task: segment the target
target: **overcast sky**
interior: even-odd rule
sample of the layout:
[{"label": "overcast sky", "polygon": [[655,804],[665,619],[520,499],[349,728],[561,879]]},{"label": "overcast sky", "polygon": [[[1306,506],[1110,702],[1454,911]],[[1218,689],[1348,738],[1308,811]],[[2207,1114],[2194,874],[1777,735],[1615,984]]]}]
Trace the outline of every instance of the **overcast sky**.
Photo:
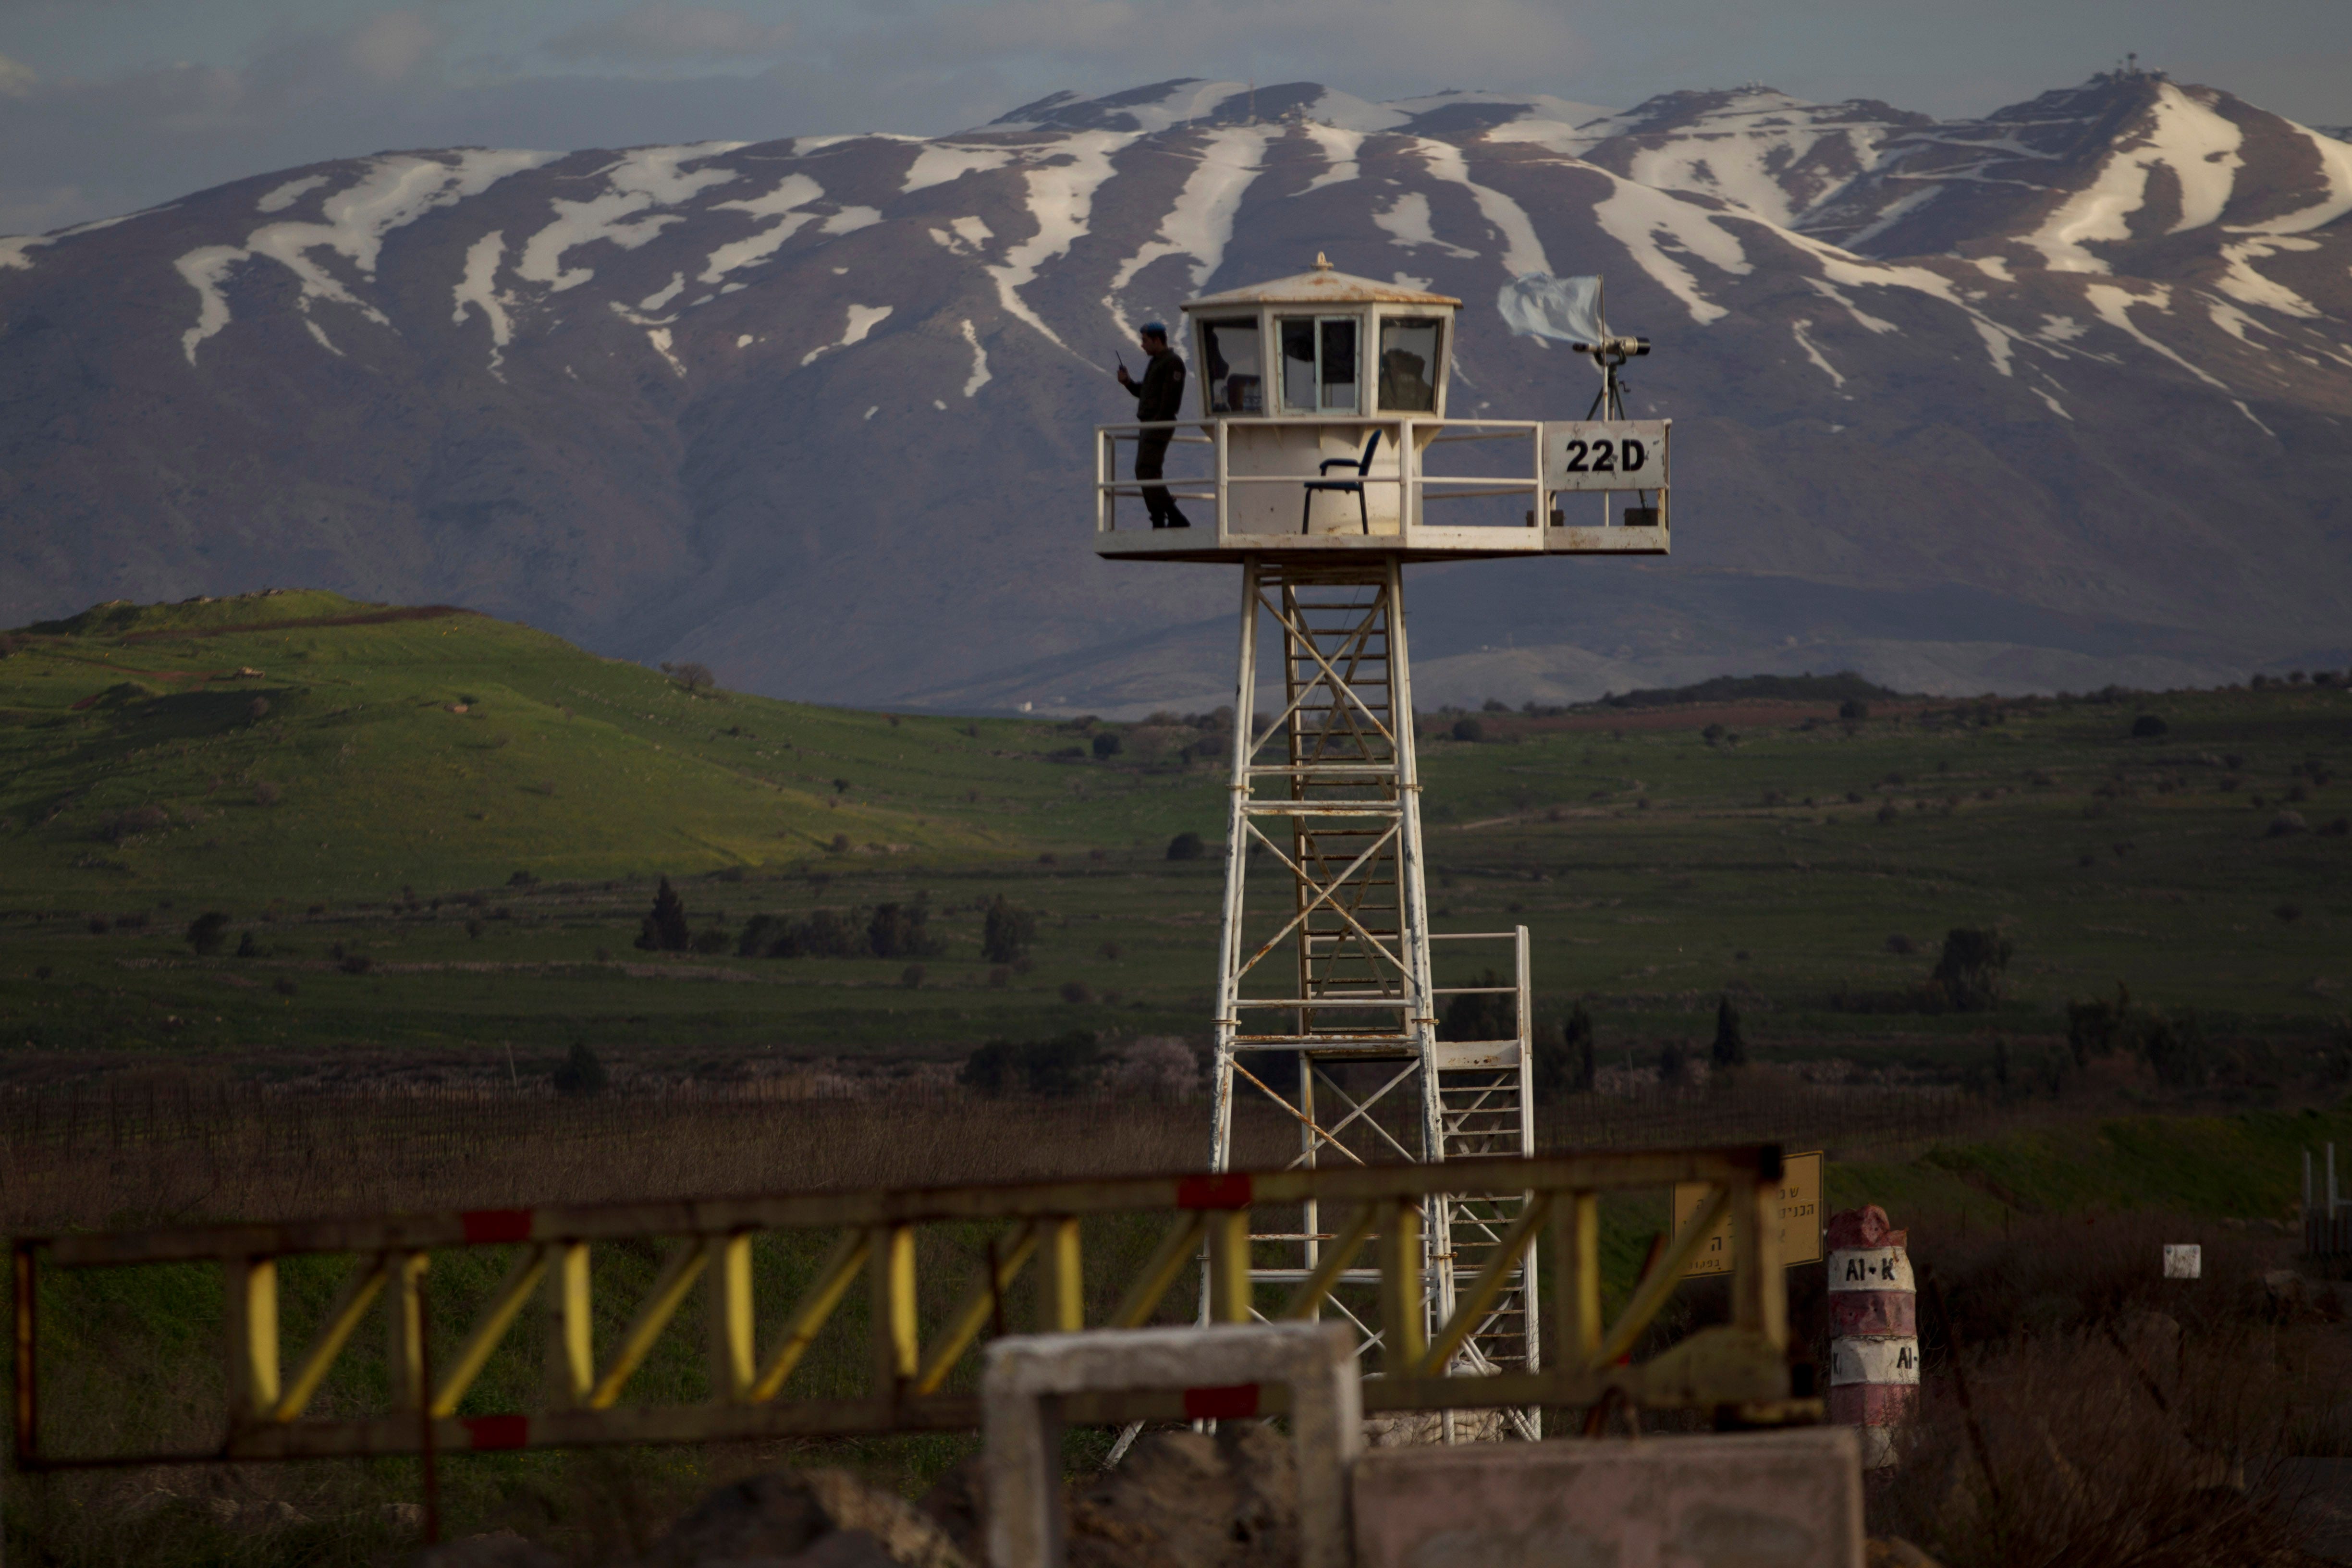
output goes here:
[{"label": "overcast sky", "polygon": [[1054,89],[1102,92],[1175,76],[1318,81],[1371,98],[1418,95],[1449,88],[1539,90],[1618,108],[1659,91],[1762,82],[1810,99],[1874,98],[1941,116],[1974,114],[2074,82],[2137,50],[2143,64],[2228,90],[2309,124],[2352,124],[2352,0],[743,0],[714,5],[587,0],[0,0],[0,234],[41,231],[133,209],[243,175],[381,149],[478,143],[559,149],[872,130],[937,133],[973,125]]}]

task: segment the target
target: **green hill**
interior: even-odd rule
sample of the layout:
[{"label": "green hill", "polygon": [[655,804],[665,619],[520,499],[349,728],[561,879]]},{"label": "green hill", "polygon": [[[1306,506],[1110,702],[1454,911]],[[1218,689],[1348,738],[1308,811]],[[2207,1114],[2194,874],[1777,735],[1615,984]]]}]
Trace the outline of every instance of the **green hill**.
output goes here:
[{"label": "green hill", "polygon": [[[1140,725],[863,713],[725,693],[458,609],[363,605],[326,594],[277,593],[168,606],[114,605],[0,637],[0,1053],[26,1044],[66,1054],[0,1056],[0,1076],[60,1069],[89,1047],[212,1048],[304,1071],[362,1072],[368,1051],[599,1047],[824,1055],[875,1047],[949,1055],[993,1037],[1203,1030],[1214,971],[1229,716],[1160,717]],[[2064,700],[1906,700],[1841,720],[1839,677],[1796,690],[1730,682],[1705,704],[1423,719],[1431,919],[1439,932],[1530,931],[1539,1017],[1591,1007],[1610,1064],[1646,1066],[1668,1045],[1706,1049],[1718,997],[1736,996],[1759,1050],[1942,1076],[1998,1066],[1997,1036],[2026,1076],[2064,1051],[2065,1004],[2128,988],[2250,1085],[2304,1075],[2352,999],[2344,930],[2352,920],[2352,691],[2335,673],[2253,689]],[[1947,931],[1992,925],[2014,944],[1997,1011],[1953,1014],[1922,1005]],[[830,956],[745,956],[814,922],[858,945],[884,905],[926,911],[925,941]],[[697,952],[637,952],[633,946],[661,876],[681,889]],[[1036,939],[1015,963],[982,957],[983,907],[1002,896],[1036,915]],[[1473,984],[1503,950],[1445,943],[1440,984]],[[224,915],[222,952],[192,952],[190,921]],[[1213,853],[1171,862],[1171,838],[1201,833]]]},{"label": "green hill", "polygon": [[1072,739],[1048,725],[890,717],[698,689],[637,665],[596,658],[545,634],[449,607],[392,608],[313,592],[282,592],[171,605],[111,605],[14,633],[0,671],[0,825],[8,847],[0,896],[34,906],[102,898],[131,887],[206,887],[231,898],[299,900],[503,883],[519,868],[542,879],[604,879],[783,864],[845,850],[852,854],[1029,855],[1078,837],[1056,806],[1071,794],[1066,768],[1042,765]]}]

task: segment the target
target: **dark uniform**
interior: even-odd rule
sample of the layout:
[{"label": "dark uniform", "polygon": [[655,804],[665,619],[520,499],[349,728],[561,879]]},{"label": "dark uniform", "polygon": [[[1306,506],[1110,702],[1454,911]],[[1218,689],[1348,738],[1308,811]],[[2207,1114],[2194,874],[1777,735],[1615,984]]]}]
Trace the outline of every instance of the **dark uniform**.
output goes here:
[{"label": "dark uniform", "polygon": [[[1142,423],[1173,420],[1181,415],[1185,377],[1184,364],[1171,347],[1152,353],[1141,380],[1127,386],[1138,400],[1137,419]],[[1173,430],[1145,430],[1139,438],[1133,476],[1140,482],[1161,479],[1164,458]],[[1190,526],[1163,486],[1147,484],[1141,493],[1153,528]]]}]

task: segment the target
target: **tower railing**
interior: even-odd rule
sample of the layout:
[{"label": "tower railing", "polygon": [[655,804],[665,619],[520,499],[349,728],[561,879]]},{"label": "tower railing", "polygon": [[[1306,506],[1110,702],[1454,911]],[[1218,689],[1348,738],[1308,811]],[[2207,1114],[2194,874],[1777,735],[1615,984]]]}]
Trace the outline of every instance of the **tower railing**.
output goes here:
[{"label": "tower railing", "polygon": [[[1172,553],[1192,551],[1372,549],[1517,553],[1567,551],[1652,553],[1664,551],[1669,520],[1670,421],[1617,422],[1609,427],[1640,431],[1612,445],[1610,471],[1568,476],[1558,470],[1574,458],[1548,457],[1547,441],[1566,427],[1538,421],[1445,419],[1399,416],[1328,416],[1312,421],[1317,431],[1345,432],[1356,442],[1376,428],[1383,434],[1379,472],[1323,471],[1327,450],[1301,448],[1296,470],[1234,472],[1234,435],[1292,428],[1281,420],[1221,418],[1104,425],[1096,428],[1094,490],[1097,547]],[[1385,497],[1381,529],[1271,530],[1237,528],[1234,510],[1244,493],[1283,489],[1305,497],[1305,487],[1336,479]],[[1118,500],[1139,501],[1148,487],[1209,509],[1195,530],[1159,531],[1139,514],[1121,521]],[[1123,452],[1147,435],[1164,436],[1181,470],[1190,450],[1202,471],[1178,472],[1150,483],[1124,477]],[[1435,448],[1464,444],[1501,447],[1492,473],[1430,472]],[[1487,521],[1453,513],[1448,503],[1519,497],[1523,509],[1488,510]],[[1564,498],[1570,492],[1601,491],[1598,512],[1570,520]],[[1629,439],[1641,450],[1641,470],[1618,474],[1615,455]],[[1628,491],[1654,504],[1617,509],[1608,497]],[[1253,452],[1254,464],[1270,460],[1263,450]]]}]

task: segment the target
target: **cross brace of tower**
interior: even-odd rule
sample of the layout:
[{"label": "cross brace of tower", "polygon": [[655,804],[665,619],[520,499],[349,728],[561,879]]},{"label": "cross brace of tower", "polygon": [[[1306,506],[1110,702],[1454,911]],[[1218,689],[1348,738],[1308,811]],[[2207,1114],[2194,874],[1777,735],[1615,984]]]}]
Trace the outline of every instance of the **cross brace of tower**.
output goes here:
[{"label": "cross brace of tower", "polygon": [[[1294,1168],[1336,1163],[1424,1163],[1529,1152],[1533,1146],[1527,931],[1433,934],[1429,926],[1401,562],[1393,557],[1342,563],[1255,556],[1244,562],[1216,1026],[1213,1167],[1231,1166],[1236,1102],[1269,1105],[1298,1129]],[[1422,1226],[1428,1322],[1445,1321],[1519,1214],[1527,1195],[1465,1191],[1433,1198]],[[1535,1371],[1540,1363],[1532,1257],[1508,1280],[1459,1352],[1467,1370]],[[1307,1279],[1324,1264],[1327,1246],[1360,1247],[1365,1238],[1328,1234],[1311,1202],[1252,1237],[1276,1258],[1261,1278]],[[1439,985],[1433,976],[1432,941],[1507,948],[1507,982],[1488,967],[1480,984]],[[1344,1267],[1329,1300],[1335,1312],[1356,1323],[1368,1351],[1379,1342],[1378,1269]],[[1440,1039],[1441,1011],[1453,997],[1494,997],[1504,1004],[1454,1009],[1484,1039]],[[1540,1436],[1536,1411],[1507,1412],[1520,1436]],[[1260,688],[1274,694],[1261,716]]]}]

